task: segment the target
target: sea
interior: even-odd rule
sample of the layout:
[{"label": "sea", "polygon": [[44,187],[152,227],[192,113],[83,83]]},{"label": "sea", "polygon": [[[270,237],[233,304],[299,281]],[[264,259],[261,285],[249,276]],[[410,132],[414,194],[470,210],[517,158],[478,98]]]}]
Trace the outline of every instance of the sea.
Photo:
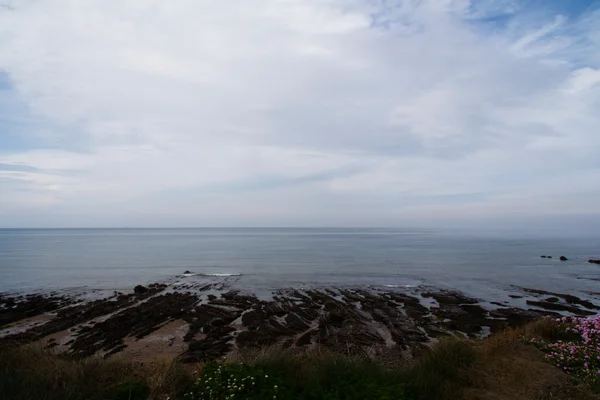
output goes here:
[{"label": "sea", "polygon": [[[252,292],[262,292],[285,288],[351,287],[398,288],[428,287],[461,291],[467,294],[484,298],[500,298],[523,287],[587,296],[600,296],[600,265],[588,263],[589,258],[600,259],[600,238],[570,237],[537,237],[530,235],[501,234],[491,232],[411,229],[316,228],[187,228],[183,229],[0,229],[0,292],[31,292],[72,289],[93,290],[131,290],[135,285],[169,281],[187,271],[212,279],[224,279],[235,287]],[[563,254],[569,261],[558,260]],[[540,255],[552,255],[550,259]]]}]

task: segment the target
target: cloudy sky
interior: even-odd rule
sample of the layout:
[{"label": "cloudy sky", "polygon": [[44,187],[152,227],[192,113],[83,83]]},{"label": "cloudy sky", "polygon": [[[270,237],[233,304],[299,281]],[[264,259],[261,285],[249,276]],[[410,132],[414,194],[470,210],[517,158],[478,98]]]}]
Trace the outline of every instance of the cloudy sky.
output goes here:
[{"label": "cloudy sky", "polygon": [[0,0],[0,227],[179,226],[419,226],[485,224],[570,224],[600,219],[600,1],[573,0],[176,0]]}]

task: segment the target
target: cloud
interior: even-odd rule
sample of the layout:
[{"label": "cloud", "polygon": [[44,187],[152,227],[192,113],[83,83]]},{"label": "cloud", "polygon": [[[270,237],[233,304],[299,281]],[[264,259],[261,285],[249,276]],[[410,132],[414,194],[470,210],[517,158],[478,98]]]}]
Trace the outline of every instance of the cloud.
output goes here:
[{"label": "cloud", "polygon": [[600,194],[593,182],[600,178],[596,150],[600,144],[600,61],[596,47],[600,38],[598,9],[532,12],[520,2],[491,0],[484,1],[282,0],[261,0],[228,2],[184,1],[174,4],[155,1],[51,1],[11,0],[0,12],[0,105],[11,112],[0,112],[0,165],[13,167],[0,169],[0,215],[7,225],[236,225],[305,224],[330,225],[400,225],[409,220],[416,224],[468,216],[470,209],[490,218],[515,213],[533,216],[545,215],[600,214],[600,206],[586,200]]}]

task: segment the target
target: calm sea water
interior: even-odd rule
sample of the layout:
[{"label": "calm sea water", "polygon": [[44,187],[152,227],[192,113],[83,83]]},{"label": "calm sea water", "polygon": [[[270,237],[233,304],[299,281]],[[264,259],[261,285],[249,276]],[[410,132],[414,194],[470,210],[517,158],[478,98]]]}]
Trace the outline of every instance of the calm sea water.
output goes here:
[{"label": "calm sea water", "polygon": [[[600,266],[587,263],[588,258],[600,258],[600,239],[562,238],[505,237],[474,232],[467,233],[384,229],[249,229],[96,229],[0,230],[0,291],[28,291],[82,287],[119,290],[130,289],[135,285],[167,280],[187,270],[210,275],[240,275],[230,279],[240,287],[254,291],[303,286],[352,285],[401,286],[422,285],[456,289],[482,297],[513,290],[514,285],[571,293],[600,292],[600,270]],[[560,254],[569,257],[568,263],[558,261]],[[554,255],[552,260],[541,259],[540,254]]]}]

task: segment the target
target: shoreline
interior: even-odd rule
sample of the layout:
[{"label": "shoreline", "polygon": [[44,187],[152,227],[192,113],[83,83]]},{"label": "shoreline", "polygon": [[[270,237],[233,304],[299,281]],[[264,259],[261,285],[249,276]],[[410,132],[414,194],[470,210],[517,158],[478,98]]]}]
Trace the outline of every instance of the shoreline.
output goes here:
[{"label": "shoreline", "polygon": [[185,362],[209,361],[240,352],[247,352],[270,346],[302,350],[320,347],[343,353],[395,358],[401,360],[415,358],[425,348],[445,336],[462,336],[478,338],[513,327],[517,327],[545,316],[591,316],[600,312],[600,306],[588,299],[531,288],[518,288],[502,302],[474,298],[460,292],[424,287],[329,287],[296,289],[290,288],[259,295],[232,288],[227,277],[210,277],[187,272],[168,283],[157,283],[146,286],[139,285],[126,293],[94,291],[71,294],[58,291],[42,294],[14,295],[0,294],[0,344],[31,343],[76,357],[119,357],[141,362],[178,359]]}]

